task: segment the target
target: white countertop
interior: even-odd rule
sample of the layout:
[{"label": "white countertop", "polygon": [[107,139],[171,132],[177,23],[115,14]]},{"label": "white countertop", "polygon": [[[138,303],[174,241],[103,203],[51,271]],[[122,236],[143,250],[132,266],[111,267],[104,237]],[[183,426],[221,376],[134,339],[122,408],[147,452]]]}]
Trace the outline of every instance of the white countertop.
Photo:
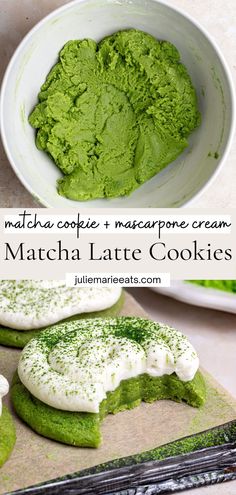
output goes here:
[{"label": "white countertop", "polygon": [[[236,362],[235,358],[236,346],[236,315],[219,311],[205,309],[185,304],[147,289],[128,289],[153,320],[164,322],[173,326],[187,335],[197,351],[200,358],[201,365],[218,380],[222,386],[236,398]],[[184,494],[199,495],[236,495],[236,481],[232,481],[223,484],[211,486],[183,492]]]},{"label": "white countertop", "polygon": [[[0,79],[13,52],[25,34],[42,18],[52,10],[68,2],[68,0],[0,0],[1,15],[0,20]],[[169,0],[170,4],[183,9],[199,21],[209,32],[213,36],[220,47],[227,61],[236,82],[236,64],[235,60],[236,46],[236,17],[235,0]],[[236,207],[236,139],[222,170],[213,183],[199,198],[192,203],[190,207],[215,207],[219,208]],[[20,183],[11,168],[2,147],[0,145],[0,207],[33,207],[38,206],[30,195]]]}]

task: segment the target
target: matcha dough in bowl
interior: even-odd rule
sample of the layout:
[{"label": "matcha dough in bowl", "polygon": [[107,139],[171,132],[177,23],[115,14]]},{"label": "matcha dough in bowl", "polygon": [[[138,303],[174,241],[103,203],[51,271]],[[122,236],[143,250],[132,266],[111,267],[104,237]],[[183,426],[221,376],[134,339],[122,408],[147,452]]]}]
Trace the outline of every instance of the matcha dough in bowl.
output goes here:
[{"label": "matcha dough in bowl", "polygon": [[115,286],[107,288],[91,287],[92,288],[80,287],[66,287],[65,281],[9,280],[2,280],[0,283],[0,344],[12,347],[17,347],[22,348],[28,343],[30,339],[41,333],[44,328],[53,325],[58,322],[88,318],[116,316],[120,311],[123,305],[125,296],[121,288]]},{"label": "matcha dough in bowl", "polygon": [[204,404],[206,394],[204,380],[199,369],[199,359],[192,345],[182,333],[166,325],[145,319],[132,317],[120,317],[116,318],[83,320],[63,323],[46,330],[27,344],[23,350],[19,361],[18,370],[11,387],[11,397],[16,412],[33,430],[42,435],[67,444],[83,447],[98,447],[102,441],[100,425],[107,414],[115,413],[136,407],[143,401],[148,402],[164,399],[169,399],[179,402],[183,401],[194,407],[199,407]]},{"label": "matcha dough in bowl", "polygon": [[16,435],[14,423],[11,415],[7,407],[2,404],[2,398],[7,394],[9,390],[9,386],[8,382],[4,376],[0,374],[0,468],[6,461],[9,457],[14,447],[16,439]]},{"label": "matcha dough in bowl", "polygon": [[99,44],[90,39],[69,41],[61,50],[58,63],[52,68],[38,95],[39,102],[30,115],[29,122],[36,130],[36,146],[50,156],[64,175],[58,182],[58,193],[67,198],[81,201],[98,198],[113,198],[128,195],[142,184],[155,175],[175,159],[188,145],[188,136],[199,125],[200,115],[197,106],[196,93],[185,66],[180,62],[180,56],[176,48],[169,41],[158,41],[152,36],[139,30],[131,29],[118,32],[105,38]]}]

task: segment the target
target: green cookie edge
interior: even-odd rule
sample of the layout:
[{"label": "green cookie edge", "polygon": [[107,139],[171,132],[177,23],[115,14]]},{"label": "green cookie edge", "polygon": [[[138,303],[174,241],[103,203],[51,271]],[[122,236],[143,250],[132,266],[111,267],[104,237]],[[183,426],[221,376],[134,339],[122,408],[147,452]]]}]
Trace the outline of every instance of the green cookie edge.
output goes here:
[{"label": "green cookie edge", "polygon": [[10,412],[7,407],[8,406],[3,405],[2,414],[0,417],[0,467],[5,463],[10,456],[12,451],[13,451],[16,440],[16,432],[14,422]]}]

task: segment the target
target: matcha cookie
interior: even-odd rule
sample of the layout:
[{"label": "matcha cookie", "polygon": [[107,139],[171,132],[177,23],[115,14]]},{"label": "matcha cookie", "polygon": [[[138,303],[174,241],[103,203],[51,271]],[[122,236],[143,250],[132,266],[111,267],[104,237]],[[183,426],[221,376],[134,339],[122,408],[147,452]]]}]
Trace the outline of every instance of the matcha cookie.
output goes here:
[{"label": "matcha cookie", "polygon": [[8,346],[22,348],[28,343],[30,339],[37,336],[47,327],[52,324],[62,321],[71,321],[79,319],[98,317],[109,317],[118,315],[124,303],[124,294],[121,289],[117,287],[107,288],[69,288],[65,286],[65,282],[57,281],[0,281],[0,344]]},{"label": "matcha cookie", "polygon": [[14,447],[16,439],[15,427],[11,415],[9,411],[5,405],[2,406],[2,397],[8,393],[9,388],[7,380],[0,374],[0,468],[4,464],[9,457]]},{"label": "matcha cookie", "polygon": [[101,441],[100,423],[107,414],[133,408],[143,401],[152,402],[161,399],[171,399],[178,402],[183,401],[194,407],[199,407],[205,402],[205,387],[203,377],[198,370],[199,362],[196,352],[185,336],[173,328],[141,318],[123,317],[112,319],[97,319],[69,322],[55,326],[29,342],[22,352],[17,373],[12,385],[11,396],[16,413],[37,432],[47,437],[72,445],[92,447],[98,447]]},{"label": "matcha cookie", "polygon": [[36,145],[50,156],[64,175],[58,182],[58,193],[70,199],[82,201],[101,197],[112,198],[127,195],[156,174],[179,156],[188,144],[187,138],[199,124],[200,116],[197,106],[196,93],[186,68],[180,61],[180,56],[174,45],[167,41],[159,41],[149,34],[133,29],[114,33],[98,43],[90,39],[68,41],[59,54],[59,61],[51,70],[38,95],[38,102],[29,118],[30,124],[37,130]]}]

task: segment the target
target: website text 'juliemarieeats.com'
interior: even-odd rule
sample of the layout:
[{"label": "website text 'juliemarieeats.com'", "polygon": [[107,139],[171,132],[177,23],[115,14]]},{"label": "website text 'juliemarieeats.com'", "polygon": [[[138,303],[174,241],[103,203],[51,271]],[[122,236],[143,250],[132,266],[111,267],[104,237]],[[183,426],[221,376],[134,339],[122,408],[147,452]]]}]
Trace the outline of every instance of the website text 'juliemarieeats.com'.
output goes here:
[{"label": "website text 'juliemarieeats.com'", "polygon": [[122,273],[113,274],[109,273],[93,274],[75,274],[69,274],[66,276],[67,284],[70,286],[91,286],[95,285],[108,286],[116,285],[134,287],[154,287],[158,285],[161,286],[170,286],[170,275],[166,273],[153,275],[154,274],[130,273]]}]

